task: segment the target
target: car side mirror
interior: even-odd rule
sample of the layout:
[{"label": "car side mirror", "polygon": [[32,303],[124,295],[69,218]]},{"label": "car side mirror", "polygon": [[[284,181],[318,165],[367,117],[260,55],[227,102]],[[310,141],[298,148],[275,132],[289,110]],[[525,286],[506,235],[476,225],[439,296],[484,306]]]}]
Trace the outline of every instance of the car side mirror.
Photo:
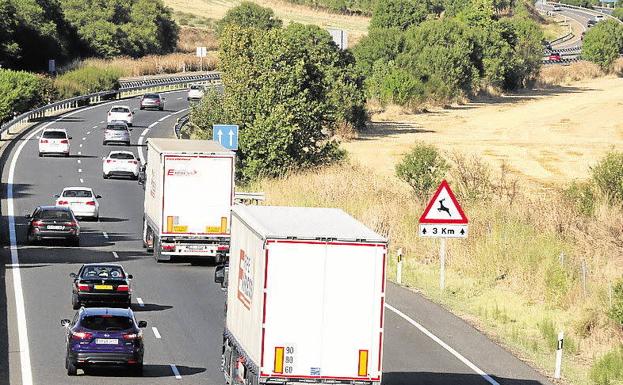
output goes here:
[{"label": "car side mirror", "polygon": [[69,136],[68,138],[69,140],[73,139],[72,136]]},{"label": "car side mirror", "polygon": [[72,273],[69,274],[70,278],[71,278],[75,279],[77,276],[76,274],[72,272]]},{"label": "car side mirror", "polygon": [[62,319],[60,323],[61,323],[61,326],[68,328],[71,323],[72,322],[68,319]]},{"label": "car side mirror", "polygon": [[132,114],[135,114],[136,112],[137,111],[132,111]]},{"label": "car side mirror", "polygon": [[147,322],[145,321],[139,321],[138,323],[138,327],[140,328],[144,328],[147,327]]},{"label": "car side mirror", "polygon": [[58,198],[60,197],[60,194],[54,194],[53,197]]},{"label": "car side mirror", "polygon": [[103,196],[99,195],[94,196],[98,199],[103,198],[101,197]]},{"label": "car side mirror", "polygon": [[226,288],[228,284],[228,272],[229,268],[228,266],[223,264],[216,267],[214,274],[214,279],[215,283],[219,283],[221,286],[221,288]]},{"label": "car side mirror", "polygon": [[128,279],[133,279],[133,275],[130,274],[126,277],[128,277]]}]

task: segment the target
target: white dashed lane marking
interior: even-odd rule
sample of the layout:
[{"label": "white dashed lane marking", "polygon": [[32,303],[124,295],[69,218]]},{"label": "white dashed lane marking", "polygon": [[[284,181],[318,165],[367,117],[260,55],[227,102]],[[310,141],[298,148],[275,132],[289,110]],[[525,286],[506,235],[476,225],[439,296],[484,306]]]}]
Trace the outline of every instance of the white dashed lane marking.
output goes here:
[{"label": "white dashed lane marking", "polygon": [[174,374],[176,379],[181,380],[182,378],[178,370],[174,364],[170,364],[171,369],[173,373]]},{"label": "white dashed lane marking", "polygon": [[82,171],[82,169],[78,169],[78,172],[81,173]]},{"label": "white dashed lane marking", "polygon": [[118,252],[113,251],[112,253],[114,257],[114,258],[118,259],[119,257],[117,253]]},{"label": "white dashed lane marking", "polygon": [[80,183],[84,183],[84,181],[81,177],[80,179]]},{"label": "white dashed lane marking", "polygon": [[161,339],[161,336],[157,328],[156,327],[152,327],[152,330],[154,334],[157,339]]},{"label": "white dashed lane marking", "polygon": [[88,135],[92,132],[90,131],[88,131],[87,134]]},{"label": "white dashed lane marking", "polygon": [[82,139],[83,141],[86,140],[86,137],[83,137]]},{"label": "white dashed lane marking", "polygon": [[109,236],[108,235],[106,232],[102,232],[102,233],[104,237],[104,238],[108,239]]},{"label": "white dashed lane marking", "polygon": [[140,307],[144,307],[144,303],[142,299],[143,298],[137,297],[137,301]]},{"label": "white dashed lane marking", "polygon": [[80,164],[81,162],[80,158],[79,160],[78,158],[77,163]]}]

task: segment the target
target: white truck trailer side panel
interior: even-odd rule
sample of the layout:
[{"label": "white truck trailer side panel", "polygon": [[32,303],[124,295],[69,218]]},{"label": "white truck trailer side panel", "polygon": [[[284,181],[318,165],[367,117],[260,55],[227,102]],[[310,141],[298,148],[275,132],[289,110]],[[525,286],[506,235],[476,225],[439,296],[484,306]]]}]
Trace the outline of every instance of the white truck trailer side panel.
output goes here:
[{"label": "white truck trailer side panel", "polygon": [[[385,244],[307,242],[303,241],[269,241],[267,262],[266,315],[263,348],[264,355],[262,375],[309,378],[357,379],[379,381],[381,373],[382,327],[383,317]],[[275,373],[275,351],[281,347],[285,348],[282,373]],[[365,351],[365,362],[360,362],[360,351]],[[366,375],[360,375],[359,368],[363,363]]]},{"label": "white truck trailer side panel", "polygon": [[264,282],[263,267],[265,255],[263,243],[263,239],[256,234],[235,216],[233,215],[231,229],[236,236],[231,238],[229,265],[229,282],[227,294],[227,310],[226,325],[252,360],[259,366],[261,357],[261,342],[263,307],[263,286]]},{"label": "white truck trailer side panel", "polygon": [[161,220],[162,234],[171,235],[197,234],[204,235],[222,235],[229,234],[231,205],[233,201],[233,157],[229,156],[209,155],[205,156],[197,155],[172,155],[164,154],[164,190],[163,211]]}]

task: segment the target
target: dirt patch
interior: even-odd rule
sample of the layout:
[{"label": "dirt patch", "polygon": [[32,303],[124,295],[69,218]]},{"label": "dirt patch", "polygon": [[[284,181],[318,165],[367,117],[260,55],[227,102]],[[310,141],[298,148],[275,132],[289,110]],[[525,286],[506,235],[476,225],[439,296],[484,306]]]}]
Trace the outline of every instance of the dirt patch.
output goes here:
[{"label": "dirt patch", "polygon": [[417,141],[432,143],[444,150],[480,155],[495,167],[504,163],[528,186],[546,187],[554,185],[563,185],[575,179],[582,179],[588,177],[590,169],[607,151],[621,147],[623,141],[623,106],[619,101],[623,91],[623,79],[615,77],[606,77],[574,83],[568,86],[551,89],[526,91],[516,94],[484,99],[462,105],[420,114],[407,114],[398,109],[374,115],[368,129],[360,134],[358,139],[343,144],[353,158],[361,161],[385,175],[393,175],[395,165],[402,155]]}]

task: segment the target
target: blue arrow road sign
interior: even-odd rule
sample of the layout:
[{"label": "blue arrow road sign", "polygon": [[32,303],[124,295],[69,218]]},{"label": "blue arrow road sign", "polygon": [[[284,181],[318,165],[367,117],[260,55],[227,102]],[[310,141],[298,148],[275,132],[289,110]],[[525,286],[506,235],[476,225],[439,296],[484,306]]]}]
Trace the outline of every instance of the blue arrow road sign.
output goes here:
[{"label": "blue arrow road sign", "polygon": [[213,127],[213,140],[219,143],[229,150],[238,150],[238,139],[239,125],[232,125],[214,124]]}]

